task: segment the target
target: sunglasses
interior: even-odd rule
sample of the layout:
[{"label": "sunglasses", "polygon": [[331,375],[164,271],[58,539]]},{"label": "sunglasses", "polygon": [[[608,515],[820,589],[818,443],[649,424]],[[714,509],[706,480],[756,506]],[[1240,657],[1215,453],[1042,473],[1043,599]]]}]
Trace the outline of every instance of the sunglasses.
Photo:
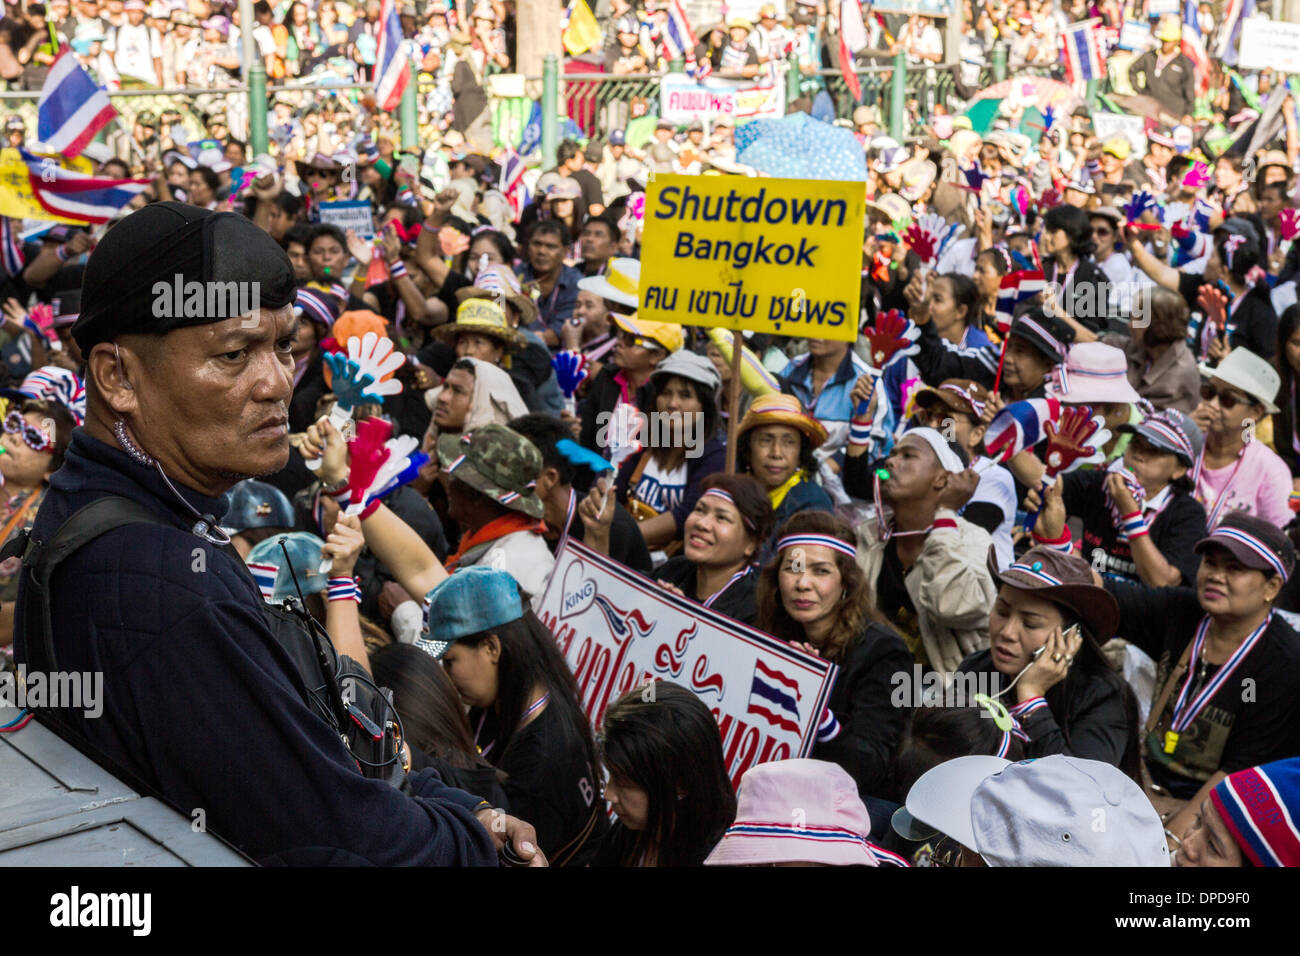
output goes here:
[{"label": "sunglasses", "polygon": [[1220,406],[1224,411],[1228,411],[1240,404],[1255,404],[1255,400],[1238,392],[1227,390],[1218,390],[1209,382],[1200,385],[1200,394],[1203,401],[1208,402],[1217,398]]},{"label": "sunglasses", "polygon": [[34,452],[41,453],[53,451],[55,442],[44,430],[28,422],[20,411],[12,411],[6,417],[4,423],[4,432],[11,434],[21,434],[22,439]]}]

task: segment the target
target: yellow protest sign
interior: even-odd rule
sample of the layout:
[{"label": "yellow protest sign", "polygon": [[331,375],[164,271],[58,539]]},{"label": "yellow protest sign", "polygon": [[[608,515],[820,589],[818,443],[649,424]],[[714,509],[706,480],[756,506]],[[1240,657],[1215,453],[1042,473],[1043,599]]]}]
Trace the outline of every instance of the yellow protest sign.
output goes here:
[{"label": "yellow protest sign", "polygon": [[648,185],[645,209],[638,316],[646,320],[847,341],[857,338],[865,207],[863,183],[791,179],[657,175]]},{"label": "yellow protest sign", "polygon": [[[82,224],[81,220],[69,219],[52,214],[39,203],[32,191],[29,168],[17,149],[4,148],[0,150],[0,215],[16,219],[33,219]],[[90,174],[93,170],[92,164],[81,156],[69,162],[62,162],[63,167]],[[57,164],[60,160],[56,157],[49,160]]]}]

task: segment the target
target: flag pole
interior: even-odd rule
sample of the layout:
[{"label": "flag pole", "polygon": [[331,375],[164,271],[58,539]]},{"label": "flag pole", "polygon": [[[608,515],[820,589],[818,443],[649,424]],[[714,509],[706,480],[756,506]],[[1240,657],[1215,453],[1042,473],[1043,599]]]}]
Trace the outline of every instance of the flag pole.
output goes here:
[{"label": "flag pole", "polygon": [[742,387],[743,334],[739,328],[734,328],[732,333],[731,379],[728,402],[728,423],[726,443],[726,474],[735,474],[737,453],[736,444],[736,433],[738,425],[740,391]]}]

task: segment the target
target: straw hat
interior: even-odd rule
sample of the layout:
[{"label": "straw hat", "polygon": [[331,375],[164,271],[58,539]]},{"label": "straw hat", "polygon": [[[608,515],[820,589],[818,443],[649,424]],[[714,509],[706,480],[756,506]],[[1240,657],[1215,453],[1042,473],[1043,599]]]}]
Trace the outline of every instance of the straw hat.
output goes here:
[{"label": "straw hat", "polygon": [[491,298],[475,297],[464,298],[459,305],[455,322],[439,326],[433,330],[433,335],[442,342],[453,344],[461,336],[467,334],[481,335],[493,339],[501,344],[507,353],[519,352],[525,345],[523,338],[517,330],[510,326],[503,307]]},{"label": "straw hat", "polygon": [[795,428],[810,441],[813,447],[819,447],[827,440],[828,432],[821,422],[807,414],[796,397],[779,393],[754,398],[739,425],[737,431],[737,440],[752,429],[766,425],[785,425]]}]

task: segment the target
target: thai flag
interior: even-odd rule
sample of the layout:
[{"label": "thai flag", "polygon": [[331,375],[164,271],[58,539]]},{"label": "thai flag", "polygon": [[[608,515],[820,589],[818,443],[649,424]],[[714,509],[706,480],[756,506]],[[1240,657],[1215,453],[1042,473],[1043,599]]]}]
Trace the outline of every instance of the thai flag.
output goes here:
[{"label": "thai flag", "polygon": [[751,690],[747,712],[761,717],[780,729],[796,734],[800,732],[798,705],[799,693],[797,682],[764,664],[762,660],[757,660]]},{"label": "thai flag", "polygon": [[1060,403],[1055,398],[1021,400],[1008,404],[993,418],[988,427],[984,441],[986,451],[992,459],[1005,463],[1018,453],[1036,445],[1046,437],[1045,426],[1048,421],[1055,421],[1060,416]]},{"label": "thai flag", "polygon": [[382,111],[392,111],[398,106],[409,80],[409,60],[406,50],[395,0],[383,0],[377,43],[376,63],[374,73],[376,103]]},{"label": "thai flag", "polygon": [[64,47],[55,59],[44,82],[38,106],[38,136],[51,150],[68,157],[79,155],[101,129],[118,115],[105,92],[81,66],[69,48]]},{"label": "thai flag", "polygon": [[1036,296],[1046,288],[1045,274],[1038,270],[1021,270],[1007,274],[1002,278],[996,306],[996,320],[998,329],[1004,336],[1008,331],[1013,321],[1016,308],[1022,303]]},{"label": "thai flag", "polygon": [[1208,91],[1210,83],[1210,63],[1202,36],[1184,30],[1181,42],[1181,50],[1193,62],[1197,94],[1202,95]]},{"label": "thai flag", "polygon": [[34,197],[45,210],[55,217],[89,223],[104,223],[112,218],[137,195],[150,185],[150,179],[107,179],[94,177],[63,168],[51,159],[38,157],[25,150],[19,151],[28,168],[30,188]]},{"label": "thai flag", "polygon": [[1105,75],[1105,67],[1101,52],[1098,25],[1100,20],[1094,19],[1075,25],[1065,32],[1063,38],[1068,79],[1072,82],[1102,79]]},{"label": "thai flag", "polygon": [[670,61],[680,58],[684,59],[689,73],[699,79],[699,68],[694,55],[697,42],[685,13],[679,0],[671,0],[667,5],[667,20],[662,29],[660,36],[660,51],[665,60]]},{"label": "thai flag", "polygon": [[869,42],[860,0],[842,0],[840,7],[840,28],[838,55],[840,68],[845,82],[856,103],[862,101],[861,84],[857,74],[854,62],[855,54],[868,46]]},{"label": "thai flag", "polygon": [[276,581],[279,570],[278,566],[270,564],[249,564],[248,567],[260,591],[264,601],[269,602],[273,599]]},{"label": "thai flag", "polygon": [[521,156],[508,146],[501,160],[501,171],[499,181],[499,190],[509,202],[517,220],[529,201],[528,191],[523,180],[525,169],[525,164]]},{"label": "thai flag", "polygon": [[1184,0],[1183,9],[1184,38],[1190,30],[1198,37],[1202,36],[1198,16],[1198,0]]},{"label": "thai flag", "polygon": [[1236,66],[1238,59],[1241,26],[1245,19],[1253,16],[1256,11],[1256,0],[1228,0],[1217,34],[1218,39],[1213,56],[1228,66]]},{"label": "thai flag", "polygon": [[7,217],[0,217],[0,278],[8,276],[18,276],[21,272],[25,265],[22,243],[14,226],[14,221]]}]

